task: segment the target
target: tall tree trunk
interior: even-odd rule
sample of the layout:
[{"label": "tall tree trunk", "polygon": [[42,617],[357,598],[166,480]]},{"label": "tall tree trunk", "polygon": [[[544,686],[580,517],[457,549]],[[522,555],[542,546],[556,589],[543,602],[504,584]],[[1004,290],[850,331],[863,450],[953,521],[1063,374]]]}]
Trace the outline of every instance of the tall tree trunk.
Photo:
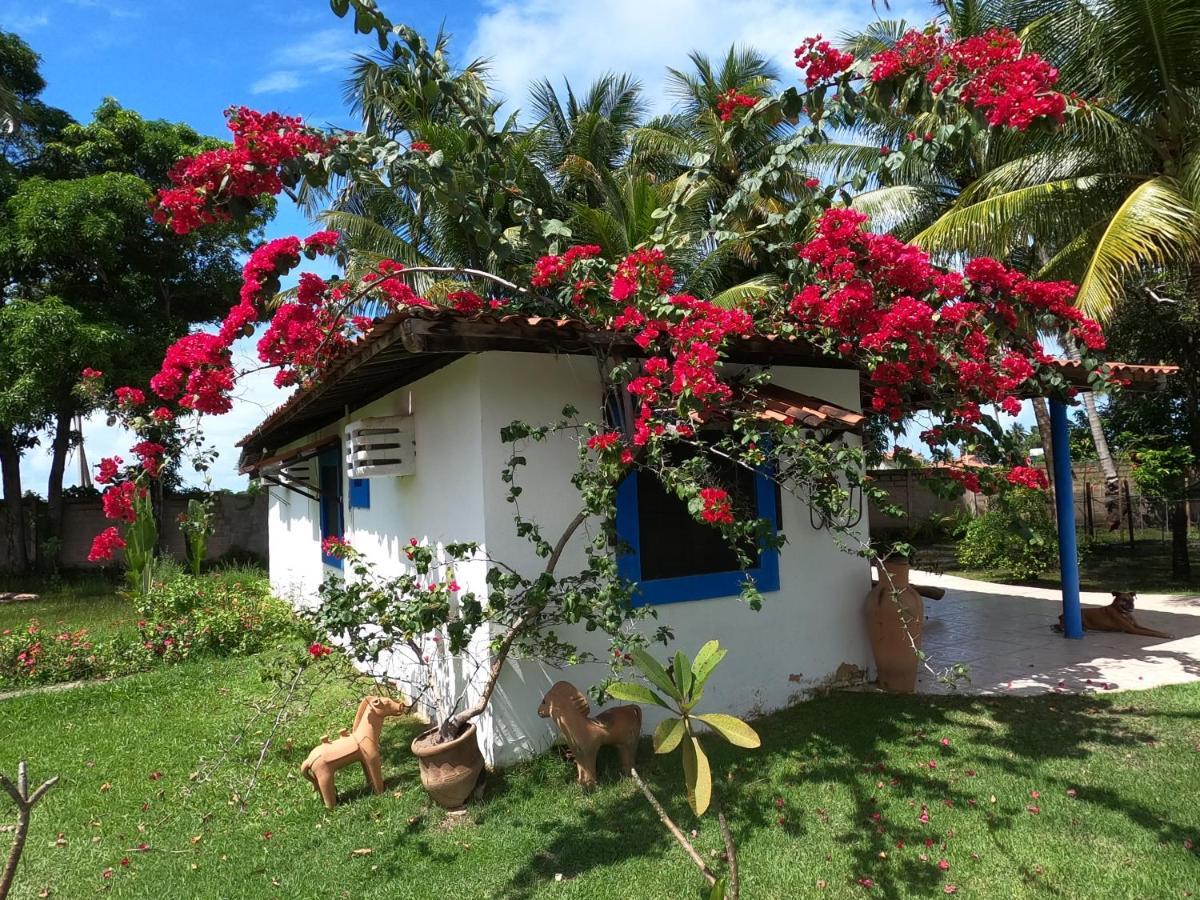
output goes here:
[{"label": "tall tree trunk", "polygon": [[1043,397],[1034,397],[1031,401],[1040,439],[1049,487],[1053,489],[1054,481],[1050,419],[1047,406],[1047,400]]},{"label": "tall tree trunk", "polygon": [[1172,575],[1177,578],[1186,578],[1190,576],[1190,565],[1188,549],[1188,521],[1187,502],[1184,498],[1171,502],[1170,509],[1170,526],[1172,537]]},{"label": "tall tree trunk", "polygon": [[[51,464],[49,472],[47,488],[47,516],[48,538],[52,539],[61,538],[63,515],[63,488],[66,460],[70,445],[73,411],[61,408],[56,415],[54,434],[51,446]],[[57,564],[60,551],[57,542],[51,542],[53,559],[44,561],[53,565]]]},{"label": "tall tree trunk", "polygon": [[21,453],[12,433],[8,428],[0,427],[0,474],[2,478],[6,512],[5,535],[10,555],[9,559],[10,565],[19,575],[28,571],[27,533],[22,492],[20,465]]},{"label": "tall tree trunk", "polygon": [[[1107,526],[1110,532],[1119,530],[1121,525],[1120,478],[1104,432],[1093,392],[1081,390],[1080,394],[1104,483],[1104,498]],[[1081,361],[1077,346],[1068,335],[1064,341],[1068,356],[1074,362]]]}]

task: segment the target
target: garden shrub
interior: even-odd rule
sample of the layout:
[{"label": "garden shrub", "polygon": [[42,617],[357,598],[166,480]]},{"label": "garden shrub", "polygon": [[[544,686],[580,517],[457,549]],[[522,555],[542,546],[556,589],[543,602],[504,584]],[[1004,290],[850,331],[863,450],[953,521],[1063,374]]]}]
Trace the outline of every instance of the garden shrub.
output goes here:
[{"label": "garden shrub", "polygon": [[299,626],[289,605],[271,595],[268,581],[260,569],[237,568],[193,576],[172,564],[162,566],[146,594],[133,597],[140,618],[135,631],[131,629],[94,641],[85,630],[47,629],[34,619],[22,628],[7,629],[0,636],[0,686],[9,687],[107,677],[127,674],[204,655],[225,656],[255,653],[274,640],[299,634]]},{"label": "garden shrub", "polygon": [[996,496],[987,512],[971,520],[962,528],[957,553],[958,562],[966,568],[1005,571],[1018,580],[1034,579],[1057,564],[1058,545],[1055,526],[1044,492],[1013,486]]}]

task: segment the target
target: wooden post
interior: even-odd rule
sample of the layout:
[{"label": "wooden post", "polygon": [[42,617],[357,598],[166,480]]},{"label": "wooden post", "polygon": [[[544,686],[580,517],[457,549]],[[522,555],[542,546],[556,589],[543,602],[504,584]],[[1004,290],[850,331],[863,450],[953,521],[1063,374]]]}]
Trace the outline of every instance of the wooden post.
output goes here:
[{"label": "wooden post", "polygon": [[1089,481],[1084,484],[1085,494],[1085,525],[1089,538],[1094,539],[1095,535],[1094,528],[1094,515],[1092,506],[1093,500],[1093,496],[1092,483]]},{"label": "wooden post", "polygon": [[1122,486],[1126,508],[1126,515],[1128,527],[1129,544],[1131,552],[1136,549],[1134,530],[1133,514],[1131,496],[1128,479],[1123,479]]}]

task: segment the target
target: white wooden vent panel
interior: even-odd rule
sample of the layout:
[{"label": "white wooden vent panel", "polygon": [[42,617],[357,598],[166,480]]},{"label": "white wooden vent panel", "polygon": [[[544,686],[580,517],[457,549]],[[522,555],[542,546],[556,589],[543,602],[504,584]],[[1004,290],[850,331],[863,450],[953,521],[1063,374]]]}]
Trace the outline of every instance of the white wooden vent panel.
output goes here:
[{"label": "white wooden vent panel", "polygon": [[353,478],[365,478],[413,474],[415,470],[415,445],[413,416],[384,416],[361,419],[346,425],[348,475]]},{"label": "white wooden vent panel", "polygon": [[279,468],[279,473],[283,480],[293,482],[309,481],[313,478],[314,469],[313,460],[310,459],[284,464]]}]

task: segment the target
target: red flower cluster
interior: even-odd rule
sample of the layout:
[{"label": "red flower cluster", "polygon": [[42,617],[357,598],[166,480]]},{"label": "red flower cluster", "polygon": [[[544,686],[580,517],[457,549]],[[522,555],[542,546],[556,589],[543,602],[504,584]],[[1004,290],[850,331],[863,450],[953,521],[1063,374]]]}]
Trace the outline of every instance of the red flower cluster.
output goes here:
[{"label": "red flower cluster", "polygon": [[94,539],[87,558],[89,562],[97,562],[112,559],[115,551],[125,547],[126,543],[115,526],[110,526],[98,534]]},{"label": "red flower cluster", "polygon": [[142,390],[132,387],[124,386],[118,388],[113,392],[118,404],[125,407],[140,406],[145,403],[145,395]]},{"label": "red flower cluster", "polygon": [[114,456],[101,459],[97,465],[98,470],[94,479],[97,484],[109,484],[115,481],[119,475],[123,459],[119,456]]},{"label": "red flower cluster", "polygon": [[913,73],[930,69],[944,53],[947,41],[941,32],[922,32],[911,30],[906,33],[889,49],[873,55],[870,59],[872,66],[869,77],[874,83]]},{"label": "red flower cluster", "polygon": [[84,379],[99,379],[103,377],[103,372],[90,367],[83,369],[81,374]]},{"label": "red flower cluster", "polygon": [[1009,127],[1023,131],[1039,120],[1062,122],[1068,98],[1053,88],[1059,78],[1057,70],[1037,54],[1023,54],[1023,46],[1016,35],[1006,29],[990,29],[986,33],[950,42],[943,33],[908,31],[892,48],[872,56],[871,81],[880,82],[923,72],[933,93],[940,93],[957,83],[963,83],[959,98],[965,104],[980,110],[991,125]]},{"label": "red flower cluster", "polygon": [[610,294],[613,299],[622,302],[627,301],[644,289],[657,296],[669,290],[674,280],[673,270],[666,264],[664,255],[661,250],[650,248],[643,248],[634,251],[618,263],[611,287]]},{"label": "red flower cluster", "polygon": [[167,349],[160,372],[151,378],[150,386],[160,398],[177,401],[182,406],[202,413],[221,414],[232,408],[228,395],[234,384],[234,375],[228,343],[218,335],[205,333],[194,333],[182,337]]},{"label": "red flower cluster", "polygon": [[734,521],[731,500],[727,491],[718,487],[705,487],[698,492],[703,504],[701,515],[704,521],[716,525],[732,525]]},{"label": "red flower cluster", "polygon": [[321,548],[324,555],[342,558],[352,547],[344,538],[336,536],[330,536],[325,538],[322,542]]},{"label": "red flower cluster", "polygon": [[483,298],[474,292],[469,290],[450,292],[446,298],[455,311],[463,315],[473,315],[484,310],[487,306]]},{"label": "red flower cluster", "polygon": [[148,440],[144,440],[132,446],[131,450],[138,458],[144,472],[151,477],[158,477],[162,467],[162,458],[166,448],[162,444]]},{"label": "red flower cluster", "polygon": [[334,652],[332,648],[319,642],[313,642],[308,648],[308,653],[315,659],[319,659],[327,656]]},{"label": "red flower cluster", "polygon": [[[1035,282],[991,259],[971,260],[962,276],[938,271],[923,251],[888,236],[864,231],[866,217],[852,209],[834,208],[823,213],[812,240],[795,248],[800,258],[812,266],[814,281],[796,294],[789,303],[788,313],[804,326],[814,329],[844,355],[862,355],[869,364],[873,389],[872,408],[899,421],[914,390],[929,392],[936,386],[951,389],[964,400],[952,411],[961,424],[956,428],[934,429],[921,436],[931,447],[946,446],[965,436],[964,429],[981,420],[980,403],[997,403],[1014,415],[1020,408],[1014,394],[1048,362],[1039,345],[1009,346],[988,335],[1018,330],[1021,313],[1050,327],[1065,323],[1091,350],[1104,346],[1099,328],[1071,305],[1075,287],[1066,282]],[[970,487],[979,481],[975,472],[954,476]]]},{"label": "red flower cluster", "polygon": [[814,37],[806,38],[794,52],[797,67],[806,72],[805,87],[812,88],[819,84],[830,81],[850,68],[855,60],[852,54],[837,50],[819,34]]},{"label": "red flower cluster", "polygon": [[575,261],[598,258],[602,249],[597,245],[578,245],[570,248],[561,255],[549,255],[541,257],[535,262],[530,282],[533,287],[543,288],[562,283],[568,275]]},{"label": "red flower cluster", "polygon": [[230,218],[226,202],[233,197],[252,199],[279,193],[283,187],[279,168],[306,153],[327,153],[336,142],[317,130],[306,127],[301,119],[273,113],[260,113],[240,106],[227,112],[228,125],[234,137],[233,146],[206,151],[178,162],[168,174],[174,187],[160,190],[154,208],[155,221],[170,225],[177,234],[186,234],[204,224]]},{"label": "red flower cluster", "polygon": [[1046,474],[1042,470],[1028,466],[1015,466],[1007,473],[1006,480],[1011,484],[1038,490],[1048,488],[1048,480]]},{"label": "red flower cluster", "polygon": [[716,108],[721,121],[729,121],[738,108],[751,108],[757,104],[759,98],[741,93],[732,88],[719,95]]},{"label": "red flower cluster", "polygon": [[620,433],[614,431],[601,434],[593,435],[589,437],[586,443],[589,449],[601,452],[620,446],[622,438]]},{"label": "red flower cluster", "polygon": [[136,513],[133,506],[134,500],[145,497],[147,493],[146,489],[138,486],[135,482],[128,481],[112,485],[107,488],[102,496],[102,503],[105,517],[110,520],[132,522],[136,520]]}]

